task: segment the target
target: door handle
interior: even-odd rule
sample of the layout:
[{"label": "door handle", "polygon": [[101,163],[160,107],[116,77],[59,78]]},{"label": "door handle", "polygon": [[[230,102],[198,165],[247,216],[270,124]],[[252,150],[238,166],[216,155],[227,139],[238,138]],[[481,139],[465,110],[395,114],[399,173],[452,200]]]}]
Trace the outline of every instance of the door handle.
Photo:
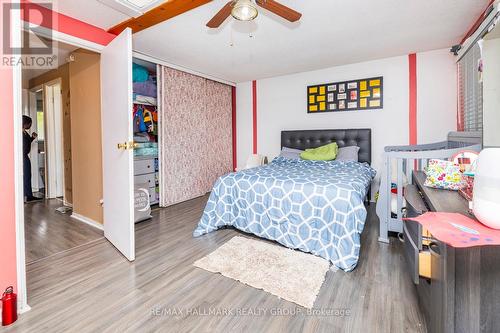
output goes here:
[{"label": "door handle", "polygon": [[117,148],[122,150],[126,150],[137,149],[139,147],[138,143],[133,142],[135,141],[129,141],[131,142],[119,143],[117,144]]},{"label": "door handle", "polygon": [[118,149],[126,150],[128,146],[128,144],[126,143],[118,143],[117,146]]}]

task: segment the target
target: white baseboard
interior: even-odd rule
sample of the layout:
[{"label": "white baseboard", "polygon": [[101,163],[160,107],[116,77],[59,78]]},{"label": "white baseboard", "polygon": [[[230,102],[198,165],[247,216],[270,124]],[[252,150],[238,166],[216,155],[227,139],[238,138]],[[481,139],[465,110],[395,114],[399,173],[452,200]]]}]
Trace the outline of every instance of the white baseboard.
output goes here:
[{"label": "white baseboard", "polygon": [[73,208],[73,204],[68,202],[65,200],[63,200],[63,205],[69,207]]},{"label": "white baseboard", "polygon": [[20,304],[18,304],[18,314],[22,314],[27,312],[31,310],[31,307],[28,305],[23,306],[25,307],[20,307],[19,308]]},{"label": "white baseboard", "polygon": [[89,225],[96,228],[100,230],[104,230],[103,225],[100,223],[81,215],[73,212],[71,216],[73,218],[79,221]]}]

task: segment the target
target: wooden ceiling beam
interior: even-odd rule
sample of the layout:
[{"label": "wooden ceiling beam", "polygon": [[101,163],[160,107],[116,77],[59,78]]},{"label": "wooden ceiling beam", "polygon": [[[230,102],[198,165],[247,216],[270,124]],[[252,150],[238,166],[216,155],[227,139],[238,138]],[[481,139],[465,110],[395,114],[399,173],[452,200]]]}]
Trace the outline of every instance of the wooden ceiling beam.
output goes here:
[{"label": "wooden ceiling beam", "polygon": [[117,25],[108,30],[108,32],[117,35],[119,34],[128,27],[130,27],[134,33],[141,31],[148,28],[198,7],[212,1],[213,0],[170,0],[150,10],[137,18],[132,18]]}]

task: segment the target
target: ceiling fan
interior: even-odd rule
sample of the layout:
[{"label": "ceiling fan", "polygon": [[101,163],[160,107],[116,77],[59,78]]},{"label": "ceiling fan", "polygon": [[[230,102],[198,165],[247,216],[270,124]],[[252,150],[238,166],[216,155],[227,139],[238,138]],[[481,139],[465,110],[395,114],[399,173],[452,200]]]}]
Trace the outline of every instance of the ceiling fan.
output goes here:
[{"label": "ceiling fan", "polygon": [[230,0],[206,25],[208,28],[217,28],[231,15],[236,19],[242,21],[250,21],[256,18],[258,14],[258,10],[255,4],[272,12],[277,15],[291,22],[296,22],[301,18],[302,14],[296,11],[273,0],[255,0],[255,3],[251,0]]}]

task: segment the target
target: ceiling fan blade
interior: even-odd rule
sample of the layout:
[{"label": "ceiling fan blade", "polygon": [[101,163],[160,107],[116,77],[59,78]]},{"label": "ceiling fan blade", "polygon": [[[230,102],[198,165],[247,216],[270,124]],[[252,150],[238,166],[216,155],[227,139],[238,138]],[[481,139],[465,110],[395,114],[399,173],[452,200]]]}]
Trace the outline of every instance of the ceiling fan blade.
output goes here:
[{"label": "ceiling fan blade", "polygon": [[256,3],[260,6],[287,20],[291,22],[296,22],[301,18],[302,14],[273,0],[256,0]]},{"label": "ceiling fan blade", "polygon": [[206,24],[207,27],[212,28],[216,28],[220,26],[231,14],[232,9],[233,5],[233,1],[231,0]]}]

